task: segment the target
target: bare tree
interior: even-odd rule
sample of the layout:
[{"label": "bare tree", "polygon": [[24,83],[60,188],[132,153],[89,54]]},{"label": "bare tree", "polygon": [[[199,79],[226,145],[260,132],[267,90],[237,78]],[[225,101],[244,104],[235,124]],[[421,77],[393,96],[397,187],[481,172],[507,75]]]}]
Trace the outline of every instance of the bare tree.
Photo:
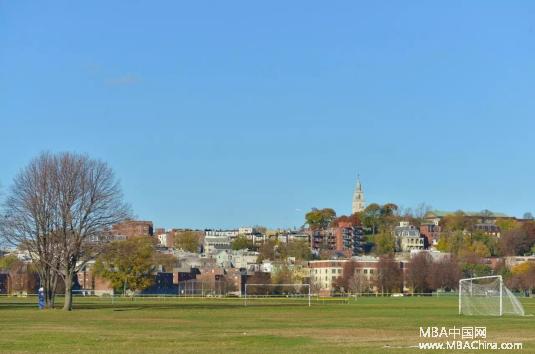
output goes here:
[{"label": "bare tree", "polygon": [[377,266],[377,273],[375,279],[376,284],[378,288],[382,294],[387,293],[391,293],[397,291],[403,291],[403,276],[402,271],[400,267],[400,262],[396,261],[393,255],[389,254],[380,257]]},{"label": "bare tree", "polygon": [[[35,252],[37,260],[63,279],[65,283],[65,297],[64,310],[72,310],[72,287],[76,274],[86,262],[97,255],[105,235],[111,226],[126,219],[129,215],[129,207],[122,202],[122,193],[111,169],[104,162],[92,159],[85,155],[66,153],[53,154],[43,153],[21,172],[16,179],[5,207],[7,211],[4,235],[14,243],[27,249],[30,253]],[[41,250],[43,242],[46,246],[45,252]]]},{"label": "bare tree", "polygon": [[410,261],[408,265],[408,269],[406,274],[408,282],[412,289],[413,293],[424,293],[430,291],[429,278],[429,273],[432,263],[431,256],[424,252],[420,252],[413,257]]},{"label": "bare tree", "polygon": [[447,256],[438,261],[432,262],[430,268],[428,272],[429,279],[428,280],[430,285],[432,289],[443,289],[448,291],[454,289],[458,288],[458,282],[461,277],[461,271],[459,265],[457,261],[453,256]]},{"label": "bare tree", "polygon": [[58,211],[55,204],[56,196],[52,186],[54,183],[52,173],[53,158],[48,154],[43,154],[34,160],[16,176],[3,207],[2,217],[0,221],[0,234],[6,243],[28,253],[40,278],[41,285],[45,290],[46,307],[51,309],[54,305],[54,301],[61,253],[54,226]]},{"label": "bare tree", "polygon": [[55,226],[57,230],[62,252],[60,273],[65,281],[65,299],[64,310],[72,310],[72,287],[76,274],[89,260],[93,259],[98,251],[106,233],[113,224],[123,221],[129,216],[129,208],[123,203],[121,189],[110,167],[104,162],[91,159],[87,156],[68,153],[64,153],[54,156],[55,163],[56,185],[60,218]]}]

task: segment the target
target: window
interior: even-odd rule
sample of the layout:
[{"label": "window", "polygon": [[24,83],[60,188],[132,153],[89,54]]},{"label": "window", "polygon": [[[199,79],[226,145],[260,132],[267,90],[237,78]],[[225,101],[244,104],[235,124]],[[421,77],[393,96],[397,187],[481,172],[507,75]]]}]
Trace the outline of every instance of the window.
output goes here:
[{"label": "window", "polygon": [[363,271],[364,274],[367,274],[368,272],[367,268],[366,270],[365,268]]}]

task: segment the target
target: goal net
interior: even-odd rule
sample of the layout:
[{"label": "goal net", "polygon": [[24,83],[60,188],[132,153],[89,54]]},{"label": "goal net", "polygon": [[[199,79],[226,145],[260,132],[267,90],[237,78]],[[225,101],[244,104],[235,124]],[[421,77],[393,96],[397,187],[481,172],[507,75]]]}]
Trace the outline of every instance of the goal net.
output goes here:
[{"label": "goal net", "polygon": [[189,280],[178,282],[177,287],[177,295],[181,297],[220,297],[225,296],[232,292],[235,289],[226,282],[224,281],[209,281]]},{"label": "goal net", "polygon": [[524,316],[524,310],[522,305],[512,292],[504,285],[503,280],[501,276],[488,276],[463,279],[459,280],[459,314],[470,315],[501,316],[505,314]]},{"label": "goal net", "polygon": [[300,305],[311,306],[311,301],[310,284],[245,284],[244,293],[244,306],[263,304],[261,305]]}]

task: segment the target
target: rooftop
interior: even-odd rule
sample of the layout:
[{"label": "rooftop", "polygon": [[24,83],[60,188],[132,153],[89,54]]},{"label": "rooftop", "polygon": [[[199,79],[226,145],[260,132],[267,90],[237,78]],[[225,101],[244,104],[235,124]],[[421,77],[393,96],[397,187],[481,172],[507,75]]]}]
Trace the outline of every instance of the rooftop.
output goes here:
[{"label": "rooftop", "polygon": [[[507,218],[512,217],[504,213],[498,212],[494,212],[490,211],[490,214],[486,215],[483,211],[476,212],[470,211],[462,211],[465,215],[473,217],[496,217]],[[426,218],[441,217],[442,217],[454,215],[459,211],[449,211],[437,210],[428,211],[425,215]]]}]

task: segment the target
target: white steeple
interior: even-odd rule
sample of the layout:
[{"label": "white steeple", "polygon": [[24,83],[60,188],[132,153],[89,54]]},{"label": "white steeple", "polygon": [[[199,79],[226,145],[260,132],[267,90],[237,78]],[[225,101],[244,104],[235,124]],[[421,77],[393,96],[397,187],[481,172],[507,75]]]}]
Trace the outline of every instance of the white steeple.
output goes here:
[{"label": "white steeple", "polygon": [[363,192],[359,174],[358,176],[357,174],[357,180],[354,193],[353,195],[352,206],[352,214],[363,211],[365,208],[364,192]]}]

